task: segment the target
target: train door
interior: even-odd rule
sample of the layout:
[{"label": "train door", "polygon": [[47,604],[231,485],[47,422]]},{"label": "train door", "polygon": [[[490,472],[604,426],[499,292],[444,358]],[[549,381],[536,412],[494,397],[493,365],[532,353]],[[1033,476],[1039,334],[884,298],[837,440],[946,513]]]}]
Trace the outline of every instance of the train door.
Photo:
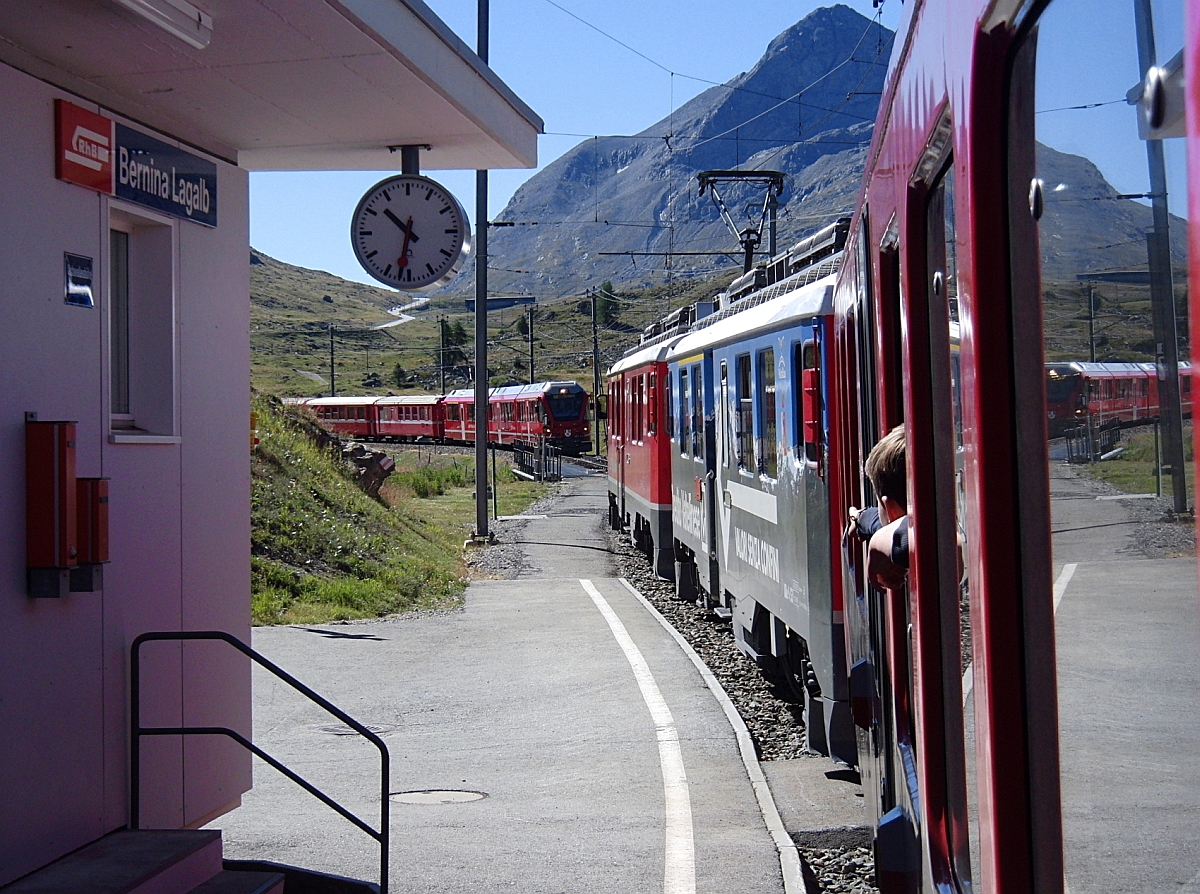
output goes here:
[{"label": "train door", "polygon": [[617,528],[622,529],[628,516],[628,508],[626,502],[626,487],[627,465],[629,461],[628,444],[631,428],[629,417],[630,396],[629,392],[631,378],[623,373],[615,380],[614,395],[617,404],[615,416],[618,424],[616,467],[618,486],[618,513]]},{"label": "train door", "polygon": [[[729,514],[731,510],[731,500],[727,486],[729,477],[736,472],[733,465],[734,436],[733,432],[734,412],[728,360],[714,355],[718,380],[715,413],[715,439],[716,443],[715,484],[713,495],[714,538],[711,553],[721,568],[729,569],[729,556],[728,541],[730,534]],[[712,600],[723,608],[728,609],[726,579],[714,575],[714,580],[720,580],[721,591],[711,593]]]},{"label": "train door", "polygon": [[[1200,36],[1196,5],[1178,0],[1056,0],[1035,5],[1018,27],[1010,77],[1008,218],[1013,305],[1015,416],[1021,461],[1018,467],[1020,588],[1027,604],[1025,630],[1047,632],[1030,640],[1034,656],[1051,666],[1037,677],[1045,691],[1023,693],[1038,700],[1025,752],[1047,758],[1035,766],[1033,818],[1046,826],[1061,822],[1061,839],[1032,833],[1029,840],[1059,845],[1061,866],[1043,851],[1032,854],[1074,894],[1108,891],[1185,891],[1200,884],[1194,852],[1200,804],[1200,640],[1193,522],[1194,492],[1188,480],[1191,425],[1182,419],[1180,368],[1190,349],[1184,318],[1191,218],[1197,214],[1197,158],[1188,145],[1199,88],[1194,65]],[[1086,361],[1094,344],[1104,361],[1151,363],[1150,393],[1160,399],[1159,451],[1153,425],[1124,427],[1119,432],[1120,457],[1070,463],[1062,439],[1048,440],[1044,420],[1045,361]],[[1121,338],[1093,344],[1087,325],[1083,282],[1095,291],[1098,334],[1107,312]],[[1061,802],[1052,817],[1043,815],[1045,799]]]},{"label": "train door", "polygon": [[719,426],[717,422],[717,414],[721,399],[714,391],[714,359],[712,351],[705,351],[700,365],[694,368],[701,377],[701,396],[702,402],[697,415],[703,426],[702,443],[704,454],[703,506],[708,570],[708,579],[706,587],[712,605],[721,604],[721,584],[719,554],[720,532],[718,526],[719,513],[717,507],[721,489],[717,485],[719,460],[718,456]]},{"label": "train door", "polygon": [[825,317],[803,322],[799,341],[792,346],[794,416],[796,420],[794,452],[799,491],[802,496],[804,521],[795,532],[803,563],[809,619],[806,644],[809,676],[807,689],[809,734],[816,749],[846,763],[856,763],[856,743],[848,707],[847,662],[843,604],[834,592],[831,544],[831,512],[829,462],[830,412],[828,396],[834,385],[829,359],[833,346],[827,336]]},{"label": "train door", "polygon": [[[925,261],[924,318],[927,342],[918,346],[913,363],[928,363],[920,374],[923,395],[914,397],[915,410],[910,424],[909,445],[927,458],[928,477],[918,482],[911,499],[917,545],[910,598],[916,609],[915,652],[922,671],[922,700],[930,705],[926,721],[940,720],[940,736],[928,734],[932,724],[923,725],[923,785],[926,796],[945,807],[942,817],[925,816],[930,874],[935,879],[952,877],[959,891],[972,891],[980,855],[975,763],[974,693],[969,588],[964,572],[973,538],[968,535],[968,502],[974,500],[963,471],[964,449],[961,382],[956,174],[953,158],[947,157],[933,173],[925,204]],[[938,130],[939,135],[951,130],[947,114]]]}]

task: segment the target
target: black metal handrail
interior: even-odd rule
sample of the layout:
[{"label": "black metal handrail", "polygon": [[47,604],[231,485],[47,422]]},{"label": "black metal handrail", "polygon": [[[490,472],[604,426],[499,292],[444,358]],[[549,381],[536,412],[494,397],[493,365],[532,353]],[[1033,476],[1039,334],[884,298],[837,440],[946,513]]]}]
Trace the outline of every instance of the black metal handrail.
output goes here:
[{"label": "black metal handrail", "polygon": [[[388,894],[388,851],[390,816],[389,784],[390,780],[390,756],[386,745],[379,736],[332,703],[231,634],[223,631],[180,631],[176,632],[150,632],[139,635],[131,645],[131,798],[130,829],[140,828],[140,740],[142,736],[195,735],[222,735],[234,740],[306,790],[377,841],[380,847],[380,894]],[[378,830],[348,810],[245,737],[232,729],[216,726],[194,727],[142,727],[140,723],[140,648],[147,641],[181,641],[206,640],[223,641],[237,649],[327,711],[374,745],[381,754],[381,803],[380,826]]]}]

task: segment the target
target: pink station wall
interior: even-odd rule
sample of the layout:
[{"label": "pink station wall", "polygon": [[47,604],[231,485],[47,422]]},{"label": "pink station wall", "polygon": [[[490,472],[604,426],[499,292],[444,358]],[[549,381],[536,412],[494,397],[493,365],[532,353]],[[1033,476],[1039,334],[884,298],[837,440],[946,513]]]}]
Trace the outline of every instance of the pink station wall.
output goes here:
[{"label": "pink station wall", "polygon": [[[0,64],[0,377],[0,743],[0,886],[127,823],[128,816],[128,647],[136,635],[147,630],[222,629],[249,640],[249,338],[248,181],[246,172],[218,159],[219,226],[213,230],[185,220],[174,223],[175,309],[174,356],[178,443],[110,443],[108,417],[106,267],[109,212],[119,202],[54,177],[54,98],[64,98],[90,109],[96,107]],[[111,557],[103,592],[37,601],[25,595],[24,412],[33,410],[42,418],[77,420],[77,475],[110,478]],[[243,657],[219,644],[156,643],[144,649],[143,722],[148,725],[226,725],[251,734],[250,669]],[[197,825],[236,804],[251,784],[250,756],[224,739],[144,739],[143,826],[167,828]],[[98,304],[89,310],[63,302],[63,252],[94,257]]]}]

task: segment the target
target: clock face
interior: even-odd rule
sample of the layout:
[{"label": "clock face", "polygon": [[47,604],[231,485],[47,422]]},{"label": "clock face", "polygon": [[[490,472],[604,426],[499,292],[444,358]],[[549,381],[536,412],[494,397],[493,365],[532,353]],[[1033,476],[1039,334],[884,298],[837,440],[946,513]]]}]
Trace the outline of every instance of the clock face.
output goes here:
[{"label": "clock face", "polygon": [[399,175],[383,180],[370,189],[359,202],[351,221],[351,241],[358,260],[370,275],[389,286],[406,291],[417,291],[433,288],[453,278],[463,266],[471,251],[471,236],[467,217],[461,205],[444,187],[429,178],[415,175]]}]

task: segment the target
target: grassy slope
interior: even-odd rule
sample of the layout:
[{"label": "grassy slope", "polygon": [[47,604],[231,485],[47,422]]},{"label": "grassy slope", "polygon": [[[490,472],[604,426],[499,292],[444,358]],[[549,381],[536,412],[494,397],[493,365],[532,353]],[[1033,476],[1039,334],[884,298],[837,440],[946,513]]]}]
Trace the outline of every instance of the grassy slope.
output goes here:
[{"label": "grassy slope", "polygon": [[[251,269],[252,335],[252,383],[261,391],[287,396],[313,396],[329,393],[329,323],[335,325],[335,370],[338,394],[426,393],[437,390],[438,315],[460,323],[473,335],[473,313],[467,312],[462,299],[473,296],[471,282],[454,283],[457,292],[435,295],[428,309],[417,313],[415,320],[384,330],[353,332],[394,319],[386,309],[409,300],[404,294],[346,281],[323,272],[296,267],[256,253]],[[534,317],[535,373],[538,379],[574,379],[591,391],[592,326],[585,294],[539,300]],[[617,323],[600,329],[598,338],[603,369],[636,343],[641,329],[673,308],[700,298],[710,298],[732,278],[728,275],[711,283],[684,281],[650,290],[622,292],[623,308]],[[517,329],[526,309],[517,307],[489,313],[489,365],[494,385],[528,381],[528,341]],[[391,376],[397,363],[409,374],[402,387]],[[378,388],[364,385],[364,378],[374,372],[383,380]],[[448,376],[447,387],[464,387],[464,377]]]},{"label": "grassy slope", "polygon": [[[382,501],[373,500],[359,489],[339,457],[315,446],[312,422],[303,414],[259,395],[254,399],[260,441],[252,456],[252,607],[254,624],[305,623],[381,616],[411,609],[454,605],[466,584],[461,545],[474,519],[470,468],[465,458],[406,451],[397,456],[399,472],[385,487]],[[544,487],[523,482],[509,484],[505,465],[500,488],[502,512],[516,512],[545,491]]]}]

